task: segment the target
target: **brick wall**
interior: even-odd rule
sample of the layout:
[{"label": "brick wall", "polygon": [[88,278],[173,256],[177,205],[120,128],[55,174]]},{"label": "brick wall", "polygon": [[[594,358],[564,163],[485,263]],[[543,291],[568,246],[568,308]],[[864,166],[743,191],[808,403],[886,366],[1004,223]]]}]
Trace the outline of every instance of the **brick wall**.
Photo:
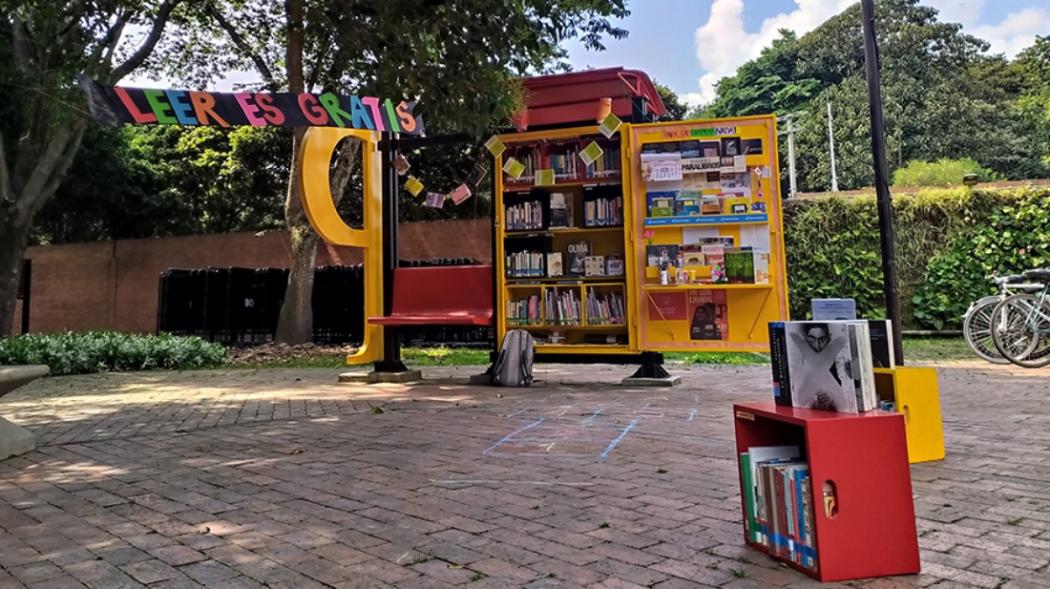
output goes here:
[{"label": "brick wall", "polygon": [[[164,270],[175,268],[233,267],[288,267],[290,260],[287,232],[272,231],[261,234],[243,233],[110,241],[29,248],[26,257],[32,259],[30,330],[34,332],[75,331],[99,329],[147,333],[156,329],[159,277]],[[399,248],[402,259],[452,258],[465,257],[491,263],[491,237],[489,219],[461,221],[440,221],[402,224],[399,231]],[[360,250],[321,244],[318,248],[317,265],[345,265],[361,263]],[[16,332],[20,324],[16,316]]]}]

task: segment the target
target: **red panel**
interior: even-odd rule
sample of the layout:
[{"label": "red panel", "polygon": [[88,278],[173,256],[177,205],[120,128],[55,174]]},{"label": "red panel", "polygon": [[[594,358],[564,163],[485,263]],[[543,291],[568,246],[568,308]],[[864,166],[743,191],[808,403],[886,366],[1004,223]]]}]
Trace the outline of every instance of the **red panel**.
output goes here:
[{"label": "red panel", "polygon": [[806,429],[814,497],[820,496],[824,481],[833,481],[837,489],[838,514],[831,519],[819,508],[814,515],[819,560],[823,563],[820,570],[821,581],[831,581],[919,572],[920,566],[912,491],[903,416],[899,414],[885,413],[870,419],[812,421]]},{"label": "red panel", "polygon": [[635,70],[627,70],[617,67],[529,78],[523,81],[527,96],[528,122],[529,127],[547,126],[596,120],[599,100],[610,97],[613,101],[613,112],[622,118],[630,117],[633,112],[631,97],[645,97],[649,106],[649,110],[657,116],[665,115],[667,111],[654,85],[645,73]]},{"label": "red panel", "polygon": [[490,325],[493,317],[492,296],[493,267],[489,265],[398,268],[394,270],[392,312],[389,317],[368,317],[369,323],[388,325]]},{"label": "red panel", "polygon": [[[744,452],[748,447],[764,445],[798,445],[809,461],[815,508],[814,521],[820,581],[837,581],[869,577],[916,573],[920,571],[920,563],[903,417],[897,413],[876,412],[850,414],[783,407],[770,403],[734,405],[737,452]],[[821,497],[824,480],[835,483],[838,511],[832,518],[825,514]],[[813,573],[786,561],[790,566],[808,574]],[[750,544],[764,552],[762,547]]]}]

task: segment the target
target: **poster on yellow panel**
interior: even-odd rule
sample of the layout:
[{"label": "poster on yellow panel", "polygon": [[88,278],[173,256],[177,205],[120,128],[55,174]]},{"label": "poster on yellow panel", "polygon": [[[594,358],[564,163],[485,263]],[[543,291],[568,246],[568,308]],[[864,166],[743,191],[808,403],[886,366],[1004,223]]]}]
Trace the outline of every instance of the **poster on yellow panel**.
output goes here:
[{"label": "poster on yellow panel", "polygon": [[729,337],[727,299],[725,290],[689,290],[688,295],[688,311],[690,319],[690,340],[716,340],[727,341]]}]

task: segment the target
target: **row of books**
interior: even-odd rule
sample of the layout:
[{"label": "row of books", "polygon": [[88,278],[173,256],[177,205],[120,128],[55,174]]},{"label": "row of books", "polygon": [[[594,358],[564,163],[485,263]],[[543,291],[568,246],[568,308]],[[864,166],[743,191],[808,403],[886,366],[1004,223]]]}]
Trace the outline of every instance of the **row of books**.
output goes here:
[{"label": "row of books", "polygon": [[540,296],[535,294],[522,299],[507,301],[507,308],[506,315],[508,324],[517,326],[526,325],[535,325],[542,324],[543,320],[541,315],[540,304]]},{"label": "row of books", "polygon": [[548,325],[579,325],[581,321],[581,303],[578,289],[548,289],[545,294],[545,320]]},{"label": "row of books", "polygon": [[651,191],[647,193],[647,216],[651,218],[674,217],[693,217],[709,215],[719,215],[761,213],[766,213],[766,203],[760,200],[753,200],[750,196],[735,194],[706,195],[696,191],[675,191]]},{"label": "row of books", "polygon": [[808,464],[799,458],[798,446],[766,446],[748,448],[748,452],[740,453],[740,469],[743,482],[745,512],[745,531],[749,540],[764,547],[770,554],[814,571],[818,569],[817,554],[815,548],[813,514],[814,505],[812,483]]},{"label": "row of books", "polygon": [[587,323],[591,325],[624,325],[626,315],[623,294],[618,292],[596,292],[589,289],[586,299]]},{"label": "row of books", "polygon": [[505,272],[507,277],[512,278],[533,278],[546,276],[546,271],[544,262],[545,258],[545,252],[537,251],[523,250],[525,251],[511,252],[505,256]]},{"label": "row of books", "polygon": [[620,153],[618,144],[599,145],[604,152],[588,167],[581,158],[580,153],[589,142],[581,144],[576,143],[548,146],[545,154],[537,147],[513,150],[510,155],[523,164],[525,168],[521,178],[509,180],[513,182],[528,181],[535,178],[536,170],[553,169],[556,180],[569,180],[610,177],[620,174]]},{"label": "row of books", "polygon": [[[647,265],[659,268],[669,268],[702,266],[711,268],[712,281],[717,283],[740,284],[770,284],[770,255],[768,251],[750,246],[734,247],[727,246],[723,243],[714,242],[710,243],[646,245]],[[707,238],[714,240],[722,238]]]},{"label": "row of books", "polygon": [[651,143],[643,145],[642,154],[664,153],[671,154],[678,154],[683,158],[690,158],[731,156],[761,154],[763,150],[762,138],[748,139],[742,139],[738,137],[724,137],[707,140],[693,140],[677,142],[669,142]]},{"label": "row of books", "polygon": [[523,230],[540,230],[544,229],[543,206],[539,201],[527,201],[522,203],[507,206],[505,209],[506,230],[512,231]]},{"label": "row of books", "polygon": [[600,197],[589,200],[584,200],[584,227],[623,226],[623,196],[617,196],[615,197]]},{"label": "row of books", "polygon": [[[879,407],[875,385],[873,351],[871,333],[868,320],[845,320],[841,321],[802,321],[770,322],[769,335],[774,399],[779,405],[853,413],[869,411]],[[874,323],[878,331],[887,333],[885,340],[892,341],[888,334],[891,328],[888,321],[881,320]],[[879,353],[892,355],[892,350],[884,349]]]}]

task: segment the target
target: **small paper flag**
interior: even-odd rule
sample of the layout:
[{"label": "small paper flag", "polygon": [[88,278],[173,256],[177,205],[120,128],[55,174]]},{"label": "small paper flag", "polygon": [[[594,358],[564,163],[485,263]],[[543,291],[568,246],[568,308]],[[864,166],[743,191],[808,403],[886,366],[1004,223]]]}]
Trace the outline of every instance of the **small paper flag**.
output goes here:
[{"label": "small paper flag", "polygon": [[418,197],[423,190],[424,186],[416,177],[412,176],[408,176],[404,185],[405,189],[414,197]]},{"label": "small paper flag", "polygon": [[481,163],[479,163],[474,165],[474,176],[471,182],[472,185],[476,188],[483,182],[488,173],[488,167]]},{"label": "small paper flag", "polygon": [[411,165],[408,160],[404,155],[399,153],[395,157],[393,164],[395,170],[399,176],[403,176],[407,174],[407,173],[411,167]]},{"label": "small paper flag", "polygon": [[455,204],[460,204],[471,197],[472,193],[469,187],[465,184],[460,184],[448,195]]},{"label": "small paper flag", "polygon": [[620,127],[622,122],[615,114],[611,113],[600,123],[599,130],[606,138],[611,138],[613,134],[615,134]]},{"label": "small paper flag", "polygon": [[603,155],[603,151],[596,142],[593,141],[579,152],[580,159],[589,167]]},{"label": "small paper flag", "polygon": [[502,170],[514,179],[520,178],[526,167],[521,163],[511,156],[505,163]]},{"label": "small paper flag", "polygon": [[552,186],[555,182],[555,173],[553,169],[541,169],[536,171],[535,180],[535,186]]},{"label": "small paper flag", "polygon": [[424,205],[428,207],[441,209],[443,207],[445,199],[445,195],[441,193],[433,192],[427,192],[425,201]]},{"label": "small paper flag", "polygon": [[484,144],[487,150],[491,153],[493,157],[498,157],[505,151],[506,147],[499,137],[493,134]]}]

